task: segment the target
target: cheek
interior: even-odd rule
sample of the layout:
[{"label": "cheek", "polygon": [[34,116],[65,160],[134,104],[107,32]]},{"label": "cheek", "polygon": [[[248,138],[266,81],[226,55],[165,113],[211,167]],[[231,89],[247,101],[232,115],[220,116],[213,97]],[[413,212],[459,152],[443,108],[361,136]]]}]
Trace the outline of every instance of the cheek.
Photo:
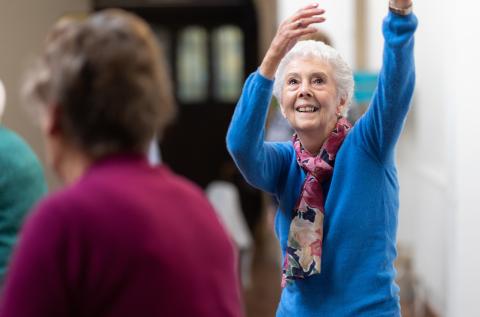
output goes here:
[{"label": "cheek", "polygon": [[296,93],[286,89],[282,92],[281,101],[281,105],[284,107],[288,107],[292,105],[295,101]]},{"label": "cheek", "polygon": [[329,109],[331,109],[336,110],[340,102],[340,98],[334,93],[329,93],[331,92],[327,93],[323,96],[323,100],[329,104]]},{"label": "cheek", "polygon": [[57,175],[61,177],[60,172],[61,174],[61,167],[64,160],[64,154],[65,149],[62,142],[56,136],[48,135],[44,137],[45,149],[46,162]]}]

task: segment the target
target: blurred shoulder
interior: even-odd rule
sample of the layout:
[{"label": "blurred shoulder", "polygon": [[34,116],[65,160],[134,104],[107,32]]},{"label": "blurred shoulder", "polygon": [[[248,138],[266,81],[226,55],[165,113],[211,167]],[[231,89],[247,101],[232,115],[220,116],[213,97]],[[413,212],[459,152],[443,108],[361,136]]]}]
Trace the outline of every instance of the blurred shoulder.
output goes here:
[{"label": "blurred shoulder", "polygon": [[19,135],[13,131],[0,125],[0,161],[1,169],[6,168],[16,168],[21,169],[30,168],[43,169],[37,156],[27,142]]}]

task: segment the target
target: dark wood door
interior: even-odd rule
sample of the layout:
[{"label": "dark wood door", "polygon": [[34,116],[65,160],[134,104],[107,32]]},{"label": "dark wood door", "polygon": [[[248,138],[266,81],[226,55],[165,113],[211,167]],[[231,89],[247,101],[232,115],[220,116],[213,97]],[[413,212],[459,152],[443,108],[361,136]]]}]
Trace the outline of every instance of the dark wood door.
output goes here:
[{"label": "dark wood door", "polygon": [[[225,140],[226,132],[245,78],[258,67],[258,44],[257,17],[254,4],[249,0],[193,0],[171,1],[166,0],[146,1],[105,0],[96,2],[96,9],[115,6],[132,11],[148,21],[157,35],[166,53],[175,87],[176,98],[179,109],[176,120],[167,130],[160,144],[162,160],[176,172],[185,176],[204,188],[212,180],[220,178],[221,171],[232,162],[227,152]],[[231,176],[240,191],[243,209],[249,225],[251,229],[259,218],[261,210],[261,197],[259,192],[250,187],[237,172]]]}]

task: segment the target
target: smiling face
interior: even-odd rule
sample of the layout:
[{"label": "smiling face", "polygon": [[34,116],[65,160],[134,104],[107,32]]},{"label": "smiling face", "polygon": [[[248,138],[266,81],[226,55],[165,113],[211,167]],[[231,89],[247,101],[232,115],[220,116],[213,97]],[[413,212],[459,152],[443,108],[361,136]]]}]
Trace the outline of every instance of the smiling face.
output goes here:
[{"label": "smiling face", "polygon": [[296,132],[302,134],[316,134],[317,132],[323,135],[333,130],[338,119],[337,114],[341,113],[346,101],[342,98],[338,98],[336,83],[333,76],[333,69],[328,63],[317,57],[303,57],[292,60],[286,67],[284,81],[281,94],[281,102],[282,112]]}]

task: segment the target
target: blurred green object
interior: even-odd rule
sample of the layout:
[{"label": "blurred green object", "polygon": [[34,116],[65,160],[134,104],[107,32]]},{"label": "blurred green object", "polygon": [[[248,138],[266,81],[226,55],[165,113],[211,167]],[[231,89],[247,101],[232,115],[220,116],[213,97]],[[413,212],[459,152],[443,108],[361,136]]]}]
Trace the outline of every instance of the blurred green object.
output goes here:
[{"label": "blurred green object", "polygon": [[4,111],[6,101],[5,90],[4,86],[1,80],[0,81],[0,122]]},{"label": "blurred green object", "polygon": [[354,73],[355,90],[354,93],[354,99],[355,103],[360,104],[369,103],[371,99],[376,88],[378,77],[378,72],[356,71]]},{"label": "blurred green object", "polygon": [[0,124],[0,285],[3,283],[11,253],[17,240],[17,236],[26,215],[41,197],[47,192],[47,188],[42,165],[33,151],[27,143],[17,134]]}]

